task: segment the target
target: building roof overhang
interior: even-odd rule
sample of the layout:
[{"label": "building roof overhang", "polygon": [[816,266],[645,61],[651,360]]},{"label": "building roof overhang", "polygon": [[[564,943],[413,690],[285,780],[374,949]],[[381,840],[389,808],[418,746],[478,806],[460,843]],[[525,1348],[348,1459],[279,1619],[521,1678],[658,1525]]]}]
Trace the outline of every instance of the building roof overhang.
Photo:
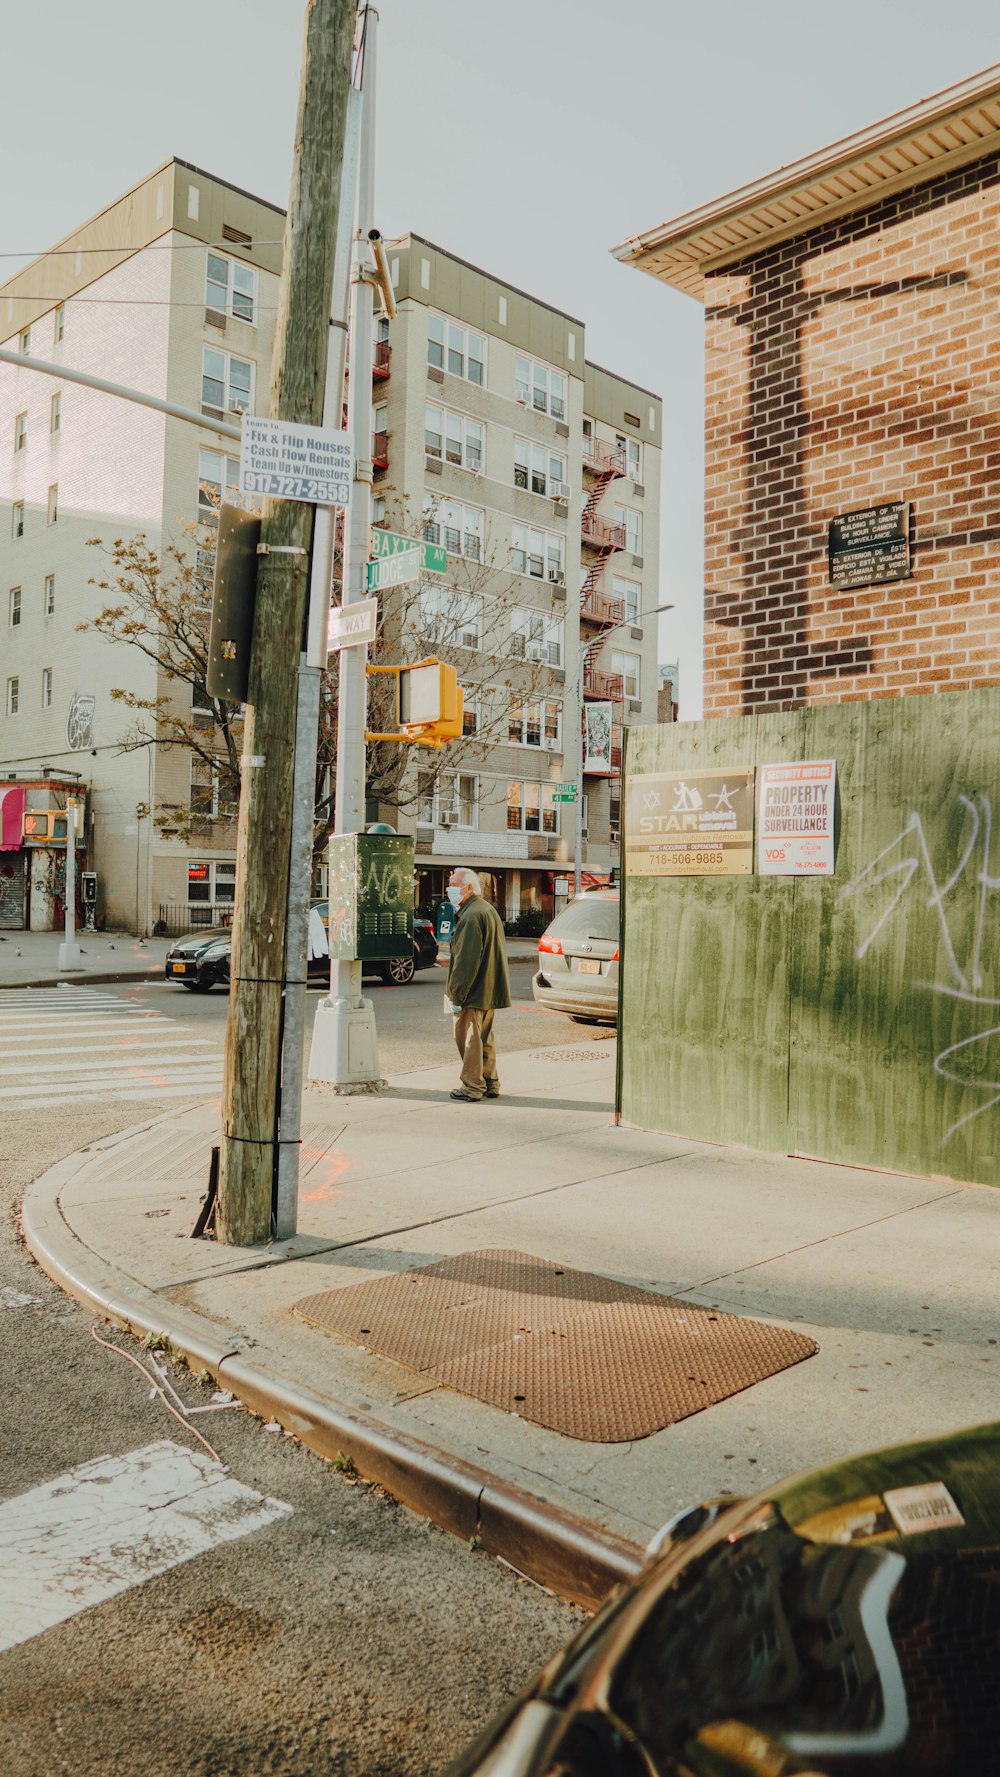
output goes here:
[{"label": "building roof overhang", "polygon": [[632,237],[611,250],[615,257],[701,300],[704,273],[722,269],[766,247],[955,167],[1000,150],[1000,63],[976,75],[798,161],[671,221]]}]

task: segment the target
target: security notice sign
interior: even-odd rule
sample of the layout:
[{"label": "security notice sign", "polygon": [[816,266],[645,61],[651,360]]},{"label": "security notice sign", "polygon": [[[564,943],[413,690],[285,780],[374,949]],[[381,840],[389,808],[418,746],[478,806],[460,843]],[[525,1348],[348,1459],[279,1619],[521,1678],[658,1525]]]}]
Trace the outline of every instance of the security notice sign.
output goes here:
[{"label": "security notice sign", "polygon": [[353,474],[353,454],[350,436],[344,431],[245,414],[242,424],[240,464],[240,488],[243,493],[345,507],[349,504]]},{"label": "security notice sign", "polygon": [[679,773],[628,775],[626,782],[625,831],[625,869],[632,876],[750,875],[753,865],[754,770],[742,766],[734,769],[716,769]]},{"label": "security notice sign", "polygon": [[832,875],[834,871],[834,818],[836,763],[831,760],[765,764],[758,768],[757,865],[759,874],[794,875]]}]

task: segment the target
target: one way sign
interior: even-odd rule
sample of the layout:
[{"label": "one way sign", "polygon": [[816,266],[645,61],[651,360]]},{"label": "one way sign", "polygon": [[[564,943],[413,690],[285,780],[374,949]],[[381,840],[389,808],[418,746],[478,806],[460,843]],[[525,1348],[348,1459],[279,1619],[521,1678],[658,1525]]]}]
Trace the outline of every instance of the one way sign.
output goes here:
[{"label": "one way sign", "polygon": [[328,638],[329,652],[338,651],[343,648],[371,643],[376,639],[378,612],[378,600],[373,598],[331,608]]}]

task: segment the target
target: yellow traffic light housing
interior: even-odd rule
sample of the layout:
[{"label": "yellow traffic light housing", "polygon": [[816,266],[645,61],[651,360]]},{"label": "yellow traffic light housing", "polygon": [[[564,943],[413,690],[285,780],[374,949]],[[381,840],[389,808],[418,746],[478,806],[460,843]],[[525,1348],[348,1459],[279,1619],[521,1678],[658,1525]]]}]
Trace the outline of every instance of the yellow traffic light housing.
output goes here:
[{"label": "yellow traffic light housing", "polygon": [[463,733],[464,693],[457,683],[456,669],[431,657],[411,665],[367,666],[368,674],[391,673],[396,677],[396,710],[398,733],[366,733],[366,741],[390,741],[440,747]]}]

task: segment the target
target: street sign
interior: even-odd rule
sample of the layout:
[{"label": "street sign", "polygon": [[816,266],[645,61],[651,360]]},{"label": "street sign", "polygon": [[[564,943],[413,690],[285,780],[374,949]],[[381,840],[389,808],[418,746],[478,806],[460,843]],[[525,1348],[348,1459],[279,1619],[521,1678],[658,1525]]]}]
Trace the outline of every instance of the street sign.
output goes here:
[{"label": "street sign", "polygon": [[447,570],[447,551],[443,546],[431,544],[377,527],[371,530],[371,556],[377,560],[416,550],[422,551],[422,571],[444,574]]},{"label": "street sign", "polygon": [[243,416],[240,461],[240,490],[244,493],[299,500],[313,504],[348,506],[353,478],[353,448],[348,432],[247,414]]},{"label": "street sign", "polygon": [[567,790],[557,788],[553,793],[552,798],[554,802],[571,803],[575,803],[577,797],[575,788]]},{"label": "street sign", "polygon": [[367,586],[369,591],[380,590],[417,579],[422,571],[422,553],[419,546],[412,546],[404,552],[387,556],[367,564]]},{"label": "street sign", "polygon": [[330,652],[338,651],[344,648],[363,645],[373,642],[376,637],[378,614],[378,602],[375,598],[358,601],[347,606],[331,608],[328,636],[328,648]]}]

